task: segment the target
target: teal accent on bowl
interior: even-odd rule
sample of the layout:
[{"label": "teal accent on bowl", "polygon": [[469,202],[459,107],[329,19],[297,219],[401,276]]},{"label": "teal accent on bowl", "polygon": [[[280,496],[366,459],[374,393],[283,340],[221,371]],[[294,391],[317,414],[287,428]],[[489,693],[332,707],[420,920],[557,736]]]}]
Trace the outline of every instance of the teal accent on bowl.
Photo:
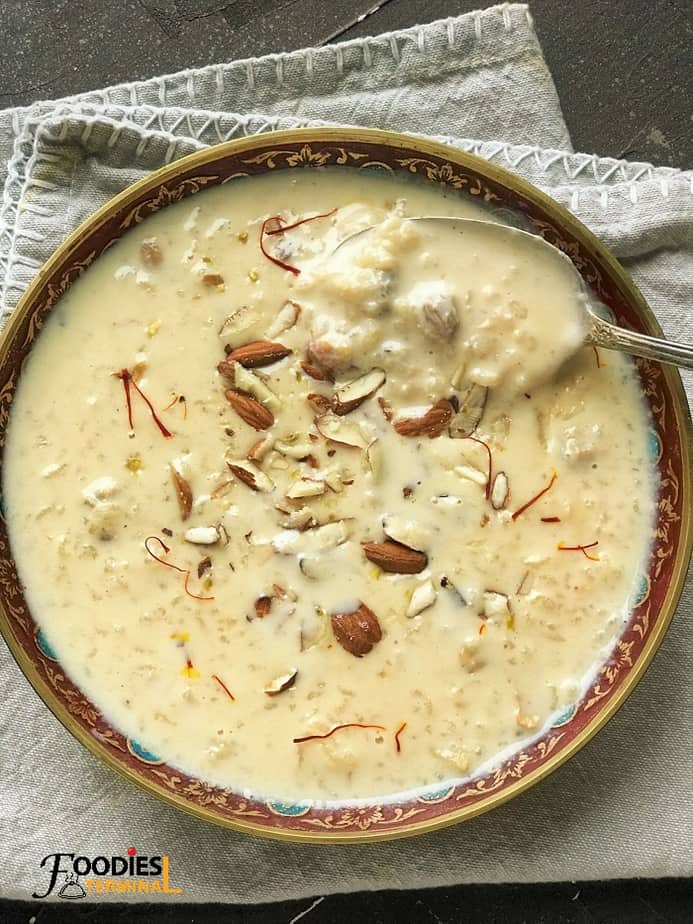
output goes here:
[{"label": "teal accent on bowl", "polygon": [[426,792],[421,794],[417,797],[417,801],[425,803],[434,803],[441,802],[448,798],[455,789],[455,785],[448,785],[448,786],[438,789]]},{"label": "teal accent on bowl", "polygon": [[386,165],[377,162],[371,163],[367,162],[361,166],[370,172],[383,174],[388,175],[392,175],[394,171]]},{"label": "teal accent on bowl", "polygon": [[266,804],[274,814],[284,816],[297,817],[307,814],[310,810],[310,806],[304,804],[278,801],[271,801]]},{"label": "teal accent on bowl", "polygon": [[158,764],[163,763],[163,760],[156,755],[149,751],[141,745],[134,739],[127,739],[128,748],[133,755],[143,762],[150,764]]},{"label": "teal accent on bowl", "polygon": [[58,659],[53,649],[48,642],[42,630],[39,629],[35,637],[37,646],[43,655],[51,660],[57,661]]},{"label": "teal accent on bowl", "polygon": [[568,724],[575,714],[577,710],[577,704],[572,704],[565,709],[560,713],[552,724],[552,728],[556,728]]},{"label": "teal accent on bowl", "polygon": [[660,460],[662,453],[662,443],[660,437],[654,430],[649,430],[647,438],[647,454],[650,461],[656,464]]},{"label": "teal accent on bowl", "polygon": [[650,592],[650,582],[649,577],[645,574],[640,574],[637,579],[636,584],[636,589],[633,598],[633,606],[638,606],[646,600]]}]

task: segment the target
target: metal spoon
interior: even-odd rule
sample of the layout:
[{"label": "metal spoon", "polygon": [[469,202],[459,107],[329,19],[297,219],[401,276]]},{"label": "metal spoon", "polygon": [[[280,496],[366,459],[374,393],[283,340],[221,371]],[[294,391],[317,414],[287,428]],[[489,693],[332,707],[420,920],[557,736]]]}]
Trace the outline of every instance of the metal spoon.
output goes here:
[{"label": "metal spoon", "polygon": [[[616,350],[688,369],[693,369],[693,346],[638,333],[621,328],[600,317],[593,308],[589,299],[582,299],[585,327],[585,343],[611,350]],[[448,216],[417,216],[407,217],[408,221],[442,222],[459,226],[482,225],[486,228],[493,227],[503,236],[521,235],[525,240],[529,239],[544,255],[550,252],[554,257],[567,262],[584,289],[584,282],[572,262],[566,255],[539,236],[523,230],[492,222]],[[372,225],[353,234],[341,241],[332,253],[377,227]]]}]

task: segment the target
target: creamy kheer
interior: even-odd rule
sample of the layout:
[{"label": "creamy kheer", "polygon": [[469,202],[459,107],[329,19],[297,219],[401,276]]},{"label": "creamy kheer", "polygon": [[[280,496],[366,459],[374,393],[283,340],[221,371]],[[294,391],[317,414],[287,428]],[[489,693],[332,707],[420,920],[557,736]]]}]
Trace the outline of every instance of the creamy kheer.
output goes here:
[{"label": "creamy kheer", "polygon": [[[458,231],[405,221],[405,215],[440,214],[487,219],[492,216],[450,192],[391,178],[328,168],[241,180],[197,195],[151,217],[106,252],[61,299],[26,364],[11,415],[3,483],[11,544],[32,611],[69,675],[118,728],[163,759],[215,783],[274,798],[346,799],[387,794],[466,775],[541,730],[558,711],[575,702],[585,681],[607,655],[628,614],[633,584],[649,548],[655,479],[646,457],[647,416],[629,360],[581,347],[574,276],[481,225]],[[376,228],[334,250],[349,235],[373,224]]]}]

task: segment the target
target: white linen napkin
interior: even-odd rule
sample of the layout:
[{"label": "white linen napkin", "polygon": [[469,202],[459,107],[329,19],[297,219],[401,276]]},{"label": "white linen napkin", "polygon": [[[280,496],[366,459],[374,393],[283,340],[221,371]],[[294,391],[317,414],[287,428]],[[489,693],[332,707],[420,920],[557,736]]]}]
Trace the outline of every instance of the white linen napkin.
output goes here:
[{"label": "white linen napkin", "polygon": [[[162,164],[201,147],[241,135],[322,121],[368,125],[435,135],[523,175],[573,211],[619,256],[643,290],[668,335],[693,341],[693,173],[573,153],[554,87],[524,5],[506,5],[402,31],[338,45],[219,65],[0,113],[0,316],[4,321],[42,262],[83,218],[121,189]],[[690,754],[693,588],[690,578],[675,620],[647,676],[612,722],[571,761],[541,784],[505,806],[455,828],[406,841],[357,846],[308,846],[269,842],[213,827],[181,814],[119,778],[79,746],[40,701],[0,642],[0,896],[27,898],[45,882],[40,859],[59,850],[90,856],[120,854],[131,844],[144,854],[171,854],[171,881],[186,891],[176,901],[259,902],[362,889],[403,888],[470,883],[683,876],[693,873],[692,759]]]}]

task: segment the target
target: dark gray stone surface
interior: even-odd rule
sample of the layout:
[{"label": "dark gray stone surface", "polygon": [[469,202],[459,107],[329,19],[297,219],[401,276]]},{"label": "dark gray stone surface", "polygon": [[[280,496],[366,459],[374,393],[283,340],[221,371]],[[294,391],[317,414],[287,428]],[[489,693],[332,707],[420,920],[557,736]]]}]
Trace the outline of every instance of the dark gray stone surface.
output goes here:
[{"label": "dark gray stone surface", "polygon": [[488,886],[472,886],[411,892],[388,891],[329,896],[323,899],[250,906],[163,904],[132,903],[82,904],[74,902],[0,902],[0,920],[5,924],[160,924],[298,924],[299,919],[305,924],[691,924],[690,910],[693,897],[690,883],[684,880],[663,879],[626,882]]},{"label": "dark gray stone surface", "polygon": [[[380,9],[355,27],[348,24],[377,4],[378,0],[332,0],[315,3],[299,0],[121,0],[100,3],[93,0],[0,0],[0,107],[26,104],[40,98],[54,98],[114,83],[226,60],[324,43],[337,34],[348,39],[492,5],[488,0],[385,0]],[[575,149],[681,167],[693,167],[693,0],[529,0],[536,27],[557,86]]]}]

